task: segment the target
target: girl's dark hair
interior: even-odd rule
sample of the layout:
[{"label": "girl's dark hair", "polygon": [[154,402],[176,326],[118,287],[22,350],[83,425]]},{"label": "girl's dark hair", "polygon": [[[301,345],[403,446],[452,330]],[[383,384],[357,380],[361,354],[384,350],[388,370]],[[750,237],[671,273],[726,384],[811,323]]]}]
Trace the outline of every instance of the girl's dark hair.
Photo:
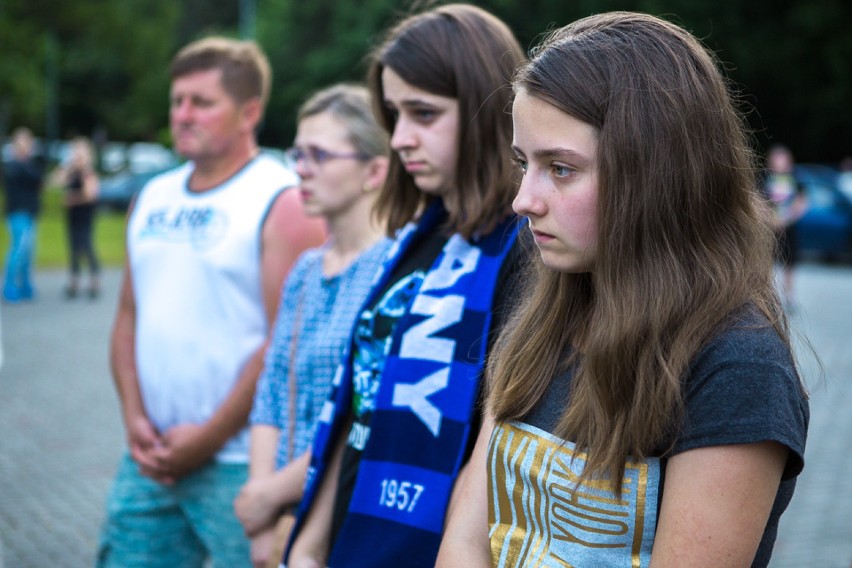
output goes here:
[{"label": "girl's dark hair", "polygon": [[[390,68],[409,84],[433,94],[457,99],[459,106],[458,160],[455,191],[443,196],[453,214],[448,221],[448,227],[468,238],[477,231],[486,232],[509,213],[516,188],[511,159],[512,124],[509,109],[511,94],[510,80],[514,71],[524,60],[523,51],[508,26],[490,13],[468,4],[449,4],[406,18],[389,31],[384,42],[374,51],[368,77],[374,108],[379,121],[389,133],[393,132],[396,120],[384,103],[382,72],[385,67]],[[413,219],[431,198],[418,190],[396,153],[392,153],[388,176],[377,202],[378,214],[388,219],[391,234]]]}]

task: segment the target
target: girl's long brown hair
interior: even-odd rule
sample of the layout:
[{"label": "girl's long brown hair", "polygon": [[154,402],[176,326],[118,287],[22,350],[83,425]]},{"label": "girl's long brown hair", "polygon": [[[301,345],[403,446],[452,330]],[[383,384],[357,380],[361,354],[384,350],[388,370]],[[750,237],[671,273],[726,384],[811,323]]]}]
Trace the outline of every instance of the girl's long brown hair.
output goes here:
[{"label": "girl's long brown hair", "polygon": [[751,304],[764,313],[789,345],[786,322],[774,289],[772,266],[774,240],[767,209],[757,190],[753,160],[741,118],[713,56],[692,36],[675,25],[645,14],[618,12],[589,17],[552,33],[515,77],[515,88],[549,103],[598,129],[598,252],[592,273],[563,274],[545,268],[539,260],[524,300],[499,339],[489,361],[489,406],[497,420],[522,419],[540,400],[554,375],[576,362],[570,397],[556,433],[589,455],[584,476],[608,477],[619,493],[627,457],[641,459],[669,443],[683,413],[681,382],[692,357],[734,311]]},{"label": "girl's long brown hair", "polygon": [[[372,54],[367,83],[373,97],[373,105],[379,121],[390,134],[394,131],[395,117],[385,105],[381,77],[384,67],[390,67],[406,82],[430,93],[456,99],[459,104],[459,130],[456,150],[460,153],[456,173],[457,190],[443,197],[452,202],[447,227],[469,239],[476,232],[486,233],[510,213],[516,185],[511,156],[512,123],[509,112],[511,96],[511,79],[516,68],[525,60],[522,48],[507,25],[489,12],[468,4],[449,4],[407,17],[389,31],[384,41]],[[396,152],[392,152],[387,180],[377,200],[377,213],[387,219],[390,235],[414,218],[432,198],[418,190]]]}]

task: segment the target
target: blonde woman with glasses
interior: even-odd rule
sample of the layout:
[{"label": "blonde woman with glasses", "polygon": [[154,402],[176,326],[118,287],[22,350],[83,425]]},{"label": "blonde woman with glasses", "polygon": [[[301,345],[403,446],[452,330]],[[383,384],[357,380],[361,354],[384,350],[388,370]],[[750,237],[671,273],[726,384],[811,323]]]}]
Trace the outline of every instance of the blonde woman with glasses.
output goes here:
[{"label": "blonde woman with glasses", "polygon": [[310,442],[322,406],[329,394],[334,373],[358,311],[366,296],[390,242],[384,235],[385,226],[372,210],[387,172],[387,135],[374,119],[366,87],[341,83],[319,91],[300,107],[294,147],[287,151],[300,177],[298,188],[306,215],[325,220],[329,237],[321,247],[306,251],[296,262],[283,287],[278,313],[256,394],[251,417],[250,477],[235,500],[235,510],[252,542],[252,560],[255,566],[278,566],[288,536],[289,518],[281,513],[298,505],[303,488]]}]

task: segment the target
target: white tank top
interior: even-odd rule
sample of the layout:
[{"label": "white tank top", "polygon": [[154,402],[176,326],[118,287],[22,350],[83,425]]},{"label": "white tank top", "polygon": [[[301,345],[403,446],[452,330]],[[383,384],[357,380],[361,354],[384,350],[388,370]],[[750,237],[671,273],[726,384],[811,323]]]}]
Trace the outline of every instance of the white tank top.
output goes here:
[{"label": "white tank top", "polygon": [[[138,378],[146,411],[155,426],[162,432],[178,424],[206,422],[230,393],[248,359],[265,340],[268,329],[263,301],[260,264],[262,224],[273,201],[283,188],[296,184],[297,177],[277,160],[261,154],[221,186],[201,193],[189,192],[188,181],[193,168],[190,163],[152,179],[139,194],[128,224],[127,240],[136,308],[135,356]],[[222,448],[215,458],[222,462],[243,463],[248,461],[248,432],[245,428]]]}]

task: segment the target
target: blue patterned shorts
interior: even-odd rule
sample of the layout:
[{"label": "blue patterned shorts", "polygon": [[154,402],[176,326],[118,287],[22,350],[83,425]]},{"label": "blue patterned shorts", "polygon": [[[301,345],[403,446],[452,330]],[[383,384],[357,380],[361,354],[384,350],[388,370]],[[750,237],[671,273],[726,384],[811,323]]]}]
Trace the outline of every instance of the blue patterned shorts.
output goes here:
[{"label": "blue patterned shorts", "polygon": [[141,474],[137,465],[126,453],[120,463],[112,489],[107,501],[107,517],[103,528],[97,564],[99,568],[201,568],[209,557],[213,568],[251,567],[249,543],[233,510],[233,500],[247,478],[247,465],[213,463],[180,480],[173,486],[164,486]]}]

